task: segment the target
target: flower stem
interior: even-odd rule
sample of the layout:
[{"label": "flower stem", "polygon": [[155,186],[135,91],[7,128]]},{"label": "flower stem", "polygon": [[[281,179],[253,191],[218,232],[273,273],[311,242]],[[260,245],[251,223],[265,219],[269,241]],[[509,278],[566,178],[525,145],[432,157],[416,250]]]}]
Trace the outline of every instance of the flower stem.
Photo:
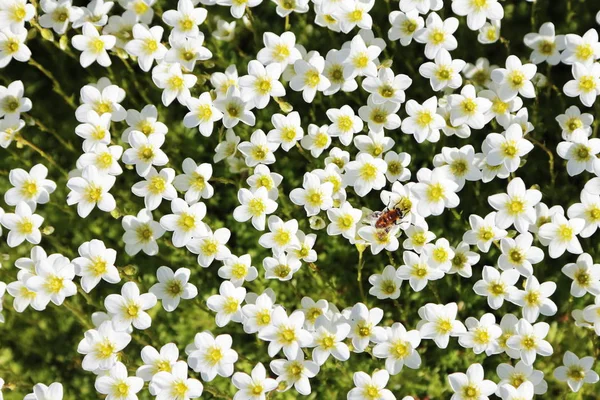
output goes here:
[{"label": "flower stem", "polygon": [[53,82],[53,90],[62,97],[69,106],[75,110],[77,106],[72,98],[67,95],[62,88],[60,84],[53,74],[32,58],[29,59],[29,64],[33,66],[45,75],[49,79]]}]

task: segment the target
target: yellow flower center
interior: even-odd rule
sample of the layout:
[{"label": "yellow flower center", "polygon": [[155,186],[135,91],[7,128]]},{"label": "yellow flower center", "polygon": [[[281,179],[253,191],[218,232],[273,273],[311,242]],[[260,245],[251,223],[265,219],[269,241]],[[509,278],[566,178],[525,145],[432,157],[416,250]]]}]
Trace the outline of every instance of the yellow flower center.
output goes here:
[{"label": "yellow flower center", "polygon": [[33,180],[28,180],[22,186],[20,191],[23,196],[27,198],[32,198],[38,193],[38,189],[37,182]]},{"label": "yellow flower center", "polygon": [[572,240],[574,235],[573,230],[569,225],[565,224],[559,226],[558,231],[558,236],[561,241],[567,242],[571,240]]},{"label": "yellow flower center", "polygon": [[515,71],[510,72],[508,76],[508,81],[514,89],[519,89],[524,85],[525,81],[525,76],[522,72],[518,70],[513,70]]},{"label": "yellow flower center", "polygon": [[98,154],[96,158],[96,163],[100,168],[101,169],[107,169],[111,167],[113,163],[113,157],[111,153],[109,152],[105,152]]},{"label": "yellow flower center", "polygon": [[375,180],[377,177],[378,170],[376,166],[374,164],[370,163],[366,163],[361,167],[360,172],[360,177],[367,182]]},{"label": "yellow flower center", "polygon": [[95,53],[99,53],[103,51],[104,49],[104,42],[99,38],[95,38],[91,40],[89,44],[90,49]]},{"label": "yellow flower center", "polygon": [[256,80],[255,86],[258,92],[263,95],[270,93],[270,92],[272,88],[271,80],[267,77],[263,77]]},{"label": "yellow flower center", "polygon": [[181,30],[188,31],[192,29],[194,25],[194,22],[188,17],[187,17],[180,20],[180,24]]},{"label": "yellow flower center", "polygon": [[103,258],[99,257],[95,257],[92,261],[89,267],[90,272],[91,271],[93,275],[98,277],[104,275],[107,271],[108,267],[107,263]]},{"label": "yellow flower center", "polygon": [[266,210],[266,205],[265,205],[263,200],[259,198],[254,198],[250,200],[248,204],[248,208],[251,214],[256,217],[260,216],[264,214]]},{"label": "yellow flower center", "polygon": [[320,82],[320,74],[316,69],[312,69],[308,71],[307,72],[305,78],[305,84],[310,87],[316,87]]},{"label": "yellow flower center", "polygon": [[552,55],[556,46],[554,42],[549,40],[544,40],[539,43],[538,47],[538,51],[542,54],[548,56]]},{"label": "yellow flower center", "polygon": [[289,243],[291,241],[292,237],[291,233],[283,228],[280,228],[275,232],[274,239],[275,242],[278,246],[283,247]]},{"label": "yellow flower center", "polygon": [[96,203],[101,200],[101,199],[103,195],[103,191],[102,187],[92,183],[87,186],[85,190],[84,197],[88,202],[92,203]]},{"label": "yellow flower center", "polygon": [[391,352],[397,359],[403,359],[409,355],[409,347],[407,343],[401,340],[398,340],[392,345]]},{"label": "yellow flower center", "polygon": [[480,398],[480,391],[477,385],[470,384],[465,386],[462,389],[463,398],[466,400],[475,400]]},{"label": "yellow flower center", "polygon": [[450,319],[444,318],[439,318],[436,325],[438,332],[444,335],[449,334],[452,330],[452,322]]},{"label": "yellow flower center", "polygon": [[286,345],[290,345],[292,343],[296,341],[296,333],[294,329],[287,327],[282,329],[279,333],[279,341],[284,344]]},{"label": "yellow flower center", "polygon": [[189,231],[195,228],[196,224],[196,221],[195,216],[186,213],[182,213],[179,217],[178,222],[178,227],[184,231]]},{"label": "yellow flower center", "polygon": [[223,356],[223,354],[220,348],[216,346],[214,346],[208,350],[205,357],[206,361],[213,366],[217,364],[222,360]]},{"label": "yellow flower center", "polygon": [[55,294],[59,293],[64,287],[65,286],[64,282],[64,278],[56,275],[51,275],[47,280],[45,286],[48,292]]},{"label": "yellow flower center", "polygon": [[441,66],[436,70],[435,74],[438,80],[443,81],[449,80],[452,77],[453,69],[447,66]]},{"label": "yellow flower center", "polygon": [[166,181],[162,176],[158,175],[157,176],[153,176],[150,180],[148,187],[149,192],[155,195],[157,195],[162,194],[165,190],[167,186],[167,182]]},{"label": "yellow flower center", "polygon": [[437,202],[441,201],[446,198],[445,197],[445,190],[443,186],[439,183],[436,183],[428,186],[427,192],[428,198],[430,202]]},{"label": "yellow flower center", "polygon": [[596,82],[593,76],[589,75],[588,76],[584,76],[579,79],[579,89],[583,92],[587,92],[585,93],[592,91],[596,89]]},{"label": "yellow flower center", "polygon": [[287,277],[291,272],[291,268],[288,265],[284,264],[278,264],[274,269],[274,271],[273,271],[275,275],[282,279]]},{"label": "yellow flower center", "polygon": [[147,224],[143,224],[138,227],[136,231],[136,235],[138,240],[143,243],[146,243],[152,240],[153,236],[153,232],[149,225]]},{"label": "yellow flower center", "polygon": [[417,115],[416,121],[418,125],[422,128],[428,127],[432,122],[433,120],[433,116],[432,116],[430,111],[419,111]]},{"label": "yellow flower center", "polygon": [[107,339],[106,339],[97,344],[95,350],[96,353],[98,358],[102,359],[106,359],[112,356],[116,349],[113,343],[111,342]]},{"label": "yellow flower center", "polygon": [[184,290],[180,281],[176,279],[172,279],[167,283],[166,288],[167,292],[173,297],[181,296]]},{"label": "yellow flower center", "polygon": [[591,45],[586,43],[584,43],[577,46],[575,51],[575,55],[579,60],[586,61],[591,57],[593,56],[593,49]]},{"label": "yellow flower center", "polygon": [[348,13],[347,17],[350,22],[355,24],[359,22],[363,19],[363,11],[360,9],[355,9],[355,10]]},{"label": "yellow flower center", "polygon": [[232,297],[227,297],[224,304],[223,309],[227,314],[232,314],[238,311],[239,307],[239,302],[236,298]]},{"label": "yellow flower center", "polygon": [[232,266],[232,272],[231,270],[232,276],[236,279],[240,279],[244,278],[247,274],[247,267],[245,264],[241,263],[237,263]]},{"label": "yellow flower center", "polygon": [[153,147],[149,145],[144,145],[143,147],[142,145],[138,151],[138,156],[141,160],[145,162],[149,162],[152,161],[155,156],[155,153]]},{"label": "yellow flower center", "polygon": [[213,256],[217,253],[219,244],[216,240],[212,239],[206,239],[203,243],[201,247],[201,249],[202,253],[208,256]]},{"label": "yellow flower center", "polygon": [[431,32],[430,36],[430,40],[434,45],[438,45],[442,44],[445,40],[445,34],[443,30],[439,29],[436,29]]},{"label": "yellow flower center", "polygon": [[510,214],[514,216],[518,215],[524,212],[525,210],[525,203],[519,198],[515,199],[511,199],[507,204],[506,208],[509,214]]},{"label": "yellow flower center", "polygon": [[159,46],[157,41],[155,39],[151,38],[147,39],[145,39],[145,44],[146,52],[149,53],[153,53],[157,51]]},{"label": "yellow flower center", "polygon": [[354,124],[353,121],[352,117],[345,115],[338,117],[337,124],[339,128],[342,132],[347,132],[351,130],[352,130]]},{"label": "yellow flower center", "polygon": [[491,294],[495,296],[499,296],[504,294],[505,292],[505,284],[501,281],[495,281],[489,285],[488,289]]},{"label": "yellow flower center", "polygon": [[287,46],[283,44],[279,44],[274,47],[272,56],[276,61],[281,62],[287,59],[291,54],[290,48]]}]

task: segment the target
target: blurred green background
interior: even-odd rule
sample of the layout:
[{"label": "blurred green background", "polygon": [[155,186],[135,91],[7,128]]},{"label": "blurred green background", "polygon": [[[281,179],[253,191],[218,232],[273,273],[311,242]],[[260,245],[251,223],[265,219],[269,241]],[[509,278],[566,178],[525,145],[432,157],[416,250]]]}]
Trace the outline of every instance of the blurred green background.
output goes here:
[{"label": "blurred green background", "polygon": [[[268,365],[267,345],[244,332],[238,323],[218,329],[205,305],[205,299],[219,290],[218,262],[206,269],[199,267],[193,254],[171,246],[169,233],[159,240],[160,254],[154,257],[125,255],[120,217],[137,214],[144,200],[131,194],[130,187],[141,178],[127,168],[111,191],[117,200],[118,212],[112,215],[96,210],[86,219],[79,218],[75,208],[66,206],[66,177],[61,170],[72,170],[81,151],[81,139],[75,135],[74,109],[57,93],[49,76],[35,67],[36,63],[44,67],[74,104],[78,104],[80,87],[106,76],[128,93],[121,105],[141,111],[148,98],[159,108],[159,119],[170,128],[164,148],[170,159],[168,166],[180,173],[182,160],[188,156],[199,162],[212,162],[215,147],[225,132],[219,128],[208,139],[181,124],[186,108],[176,103],[165,109],[148,73],[128,69],[120,58],[112,54],[113,65],[106,70],[95,64],[86,70],[78,64],[78,52],[69,47],[62,51],[58,35],[45,40],[37,29],[30,26],[28,43],[35,61],[25,64],[13,62],[0,73],[0,85],[21,79],[34,108],[23,117],[27,123],[21,136],[41,149],[56,165],[29,147],[13,144],[6,150],[0,148],[0,194],[9,189],[8,171],[44,163],[58,186],[49,203],[38,207],[38,213],[45,217],[42,245],[49,254],[57,252],[74,259],[79,244],[97,238],[118,252],[117,262],[124,280],[133,280],[146,292],[154,282],[158,266],[189,267],[200,295],[193,301],[183,301],[176,311],[168,314],[158,305],[151,312],[154,321],[150,330],[134,332],[134,340],[122,356],[131,373],[141,364],[140,351],[145,342],[157,347],[175,341],[184,360],[184,348],[199,331],[210,330],[215,334],[230,333],[240,357],[235,370],[249,372],[257,361]],[[91,325],[90,314],[104,310],[103,301],[108,294],[119,292],[119,287],[102,282],[92,291],[90,304],[80,295],[67,299],[64,307],[49,306],[43,313],[28,309],[22,315],[14,312],[10,295],[4,296],[5,323],[0,325],[0,376],[5,379],[4,399],[21,399],[37,383],[63,382],[66,400],[101,398],[94,390],[94,375],[81,369],[82,356],[76,353],[77,344]],[[233,233],[228,246],[234,255],[251,254],[260,277],[244,287],[258,293],[271,286],[277,294],[277,302],[292,310],[299,307],[302,296],[326,299],[342,309],[360,301],[357,278],[358,250],[340,237],[328,237],[325,231],[317,231],[318,272],[304,264],[290,282],[265,281],[262,259],[271,253],[257,245],[260,234],[248,223],[240,224],[231,217],[237,202],[237,189],[244,186],[249,170],[233,174],[224,162],[214,166],[214,177],[225,178],[228,183],[214,182],[215,196],[205,202],[209,211],[205,220],[213,230],[226,225]],[[555,23],[557,34],[582,33],[593,27],[600,2],[580,0],[539,0],[535,4],[517,0],[502,2],[505,10],[501,42],[481,46],[463,18],[456,36],[460,45],[451,56],[473,63],[481,56],[502,67],[509,53],[526,60],[531,52],[522,42],[523,36],[548,21]],[[573,103],[584,109],[576,99],[565,98],[549,87],[539,90],[537,99],[524,101],[535,130],[528,135],[545,144],[551,155],[537,145],[516,173],[528,186],[538,185],[546,204],[566,207],[579,200],[579,193],[590,174],[568,177],[563,161],[554,152],[561,135],[555,117]],[[534,268],[539,281],[555,280],[559,288],[552,298],[560,310],[555,317],[541,319],[551,324],[549,339],[555,349],[553,357],[539,357],[534,367],[543,370],[550,389],[542,398],[600,399],[600,386],[585,385],[578,394],[571,394],[565,383],[555,382],[551,371],[562,362],[562,354],[569,349],[579,356],[600,355],[597,338],[592,331],[575,327],[570,312],[594,302],[590,295],[577,300],[569,296],[570,280],[559,272],[563,265],[577,258],[568,254],[556,260],[546,259]],[[191,94],[196,95],[211,89],[206,77],[235,63],[240,76],[246,74],[246,65],[262,47],[262,32],[282,33],[286,27],[271,1],[263,1],[253,12],[251,27],[238,21],[233,42],[225,43],[211,38],[216,16],[232,21],[227,7],[208,7],[209,17],[201,27],[214,58],[198,64],[194,72],[200,79]],[[423,341],[418,350],[424,362],[418,371],[406,369],[390,379],[389,387],[399,399],[408,394],[420,399],[447,399],[451,393],[445,377],[450,373],[465,370],[471,363],[482,362],[488,379],[499,380],[494,371],[498,363],[511,362],[505,354],[487,357],[462,349],[454,338],[447,350],[440,350],[430,341]],[[385,310],[384,326],[397,321],[414,330],[418,321],[417,308],[429,302],[458,302],[460,320],[490,312],[485,299],[474,294],[471,286],[480,278],[482,265],[494,265],[500,251],[493,246],[490,252],[483,255],[470,280],[451,274],[416,294],[404,283],[399,300],[379,300],[367,295],[367,305]],[[375,36],[385,38],[388,44],[380,59],[392,61],[393,72],[407,74],[414,80],[406,96],[420,102],[433,95],[428,80],[417,75],[418,67],[426,61],[420,43],[404,47],[387,40],[388,12],[398,9],[398,1],[377,0],[372,12]],[[461,203],[456,211],[427,219],[433,232],[457,245],[467,227],[471,212],[483,216],[492,211],[486,197],[505,190],[506,180],[496,180],[487,184],[468,182],[460,193]],[[385,363],[364,353],[354,354],[345,364],[330,359],[311,382],[313,392],[308,399],[343,399],[352,387],[352,373],[361,370],[370,373]],[[309,162],[295,148],[288,153],[278,150],[272,170],[284,175],[277,214],[284,219],[297,218],[304,233],[312,232],[302,208],[292,204],[287,196],[292,189],[301,185],[303,172],[323,167],[325,155]],[[432,166],[432,158],[443,146],[458,147],[471,143],[478,152],[486,134],[501,128],[489,126],[466,139],[443,137],[439,143],[417,143],[399,130],[385,133],[396,141],[393,151],[405,151],[412,155],[411,171]],[[300,113],[305,133],[309,123],[327,124],[326,109],[349,103],[355,111],[367,101],[367,92],[339,93],[328,98],[318,94],[313,104],[304,104],[300,94],[289,90],[285,99]],[[291,15],[290,24],[299,44],[325,55],[330,48],[339,48],[357,33],[334,33],[314,25],[314,11]],[[29,255],[30,243],[11,250],[0,240],[0,280],[8,283],[16,280],[15,259]],[[365,251],[362,281],[367,292],[369,274],[380,273],[387,264],[401,265],[402,251],[373,256]],[[257,126],[238,125],[234,130],[245,141],[255,129],[271,130],[270,116],[282,110],[272,101],[266,109],[256,111]],[[231,398],[236,391],[228,379],[219,377],[207,385],[203,398]],[[571,77],[570,68],[563,65],[550,68],[543,64],[537,67],[559,89]],[[360,199],[350,189],[347,199],[356,207],[382,208],[377,192]],[[521,316],[518,306],[507,303],[494,313],[498,321],[507,312]],[[598,240],[582,239],[583,248],[598,260]],[[113,140],[119,144],[125,122],[112,125]],[[176,7],[176,2],[163,0],[154,5],[157,12]],[[292,399],[300,396],[294,391],[274,394],[269,398]],[[155,220],[171,211],[166,201],[154,213]],[[452,16],[449,0],[439,15]],[[151,399],[145,388],[138,398]],[[153,23],[164,25],[156,14]],[[112,12],[123,12],[117,3]],[[5,211],[13,210],[0,201]],[[592,113],[598,114],[598,101]],[[354,155],[357,149],[347,148]]]}]

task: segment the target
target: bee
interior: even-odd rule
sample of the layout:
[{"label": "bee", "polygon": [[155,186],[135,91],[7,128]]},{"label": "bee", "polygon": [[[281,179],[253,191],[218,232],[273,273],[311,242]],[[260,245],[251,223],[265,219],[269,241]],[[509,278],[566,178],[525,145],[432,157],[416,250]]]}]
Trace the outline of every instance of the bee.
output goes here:
[{"label": "bee", "polygon": [[378,229],[389,231],[392,227],[401,223],[403,219],[407,216],[410,211],[412,207],[412,203],[409,198],[403,197],[392,207],[387,207],[382,211],[374,213],[373,217],[377,218],[374,225]]}]

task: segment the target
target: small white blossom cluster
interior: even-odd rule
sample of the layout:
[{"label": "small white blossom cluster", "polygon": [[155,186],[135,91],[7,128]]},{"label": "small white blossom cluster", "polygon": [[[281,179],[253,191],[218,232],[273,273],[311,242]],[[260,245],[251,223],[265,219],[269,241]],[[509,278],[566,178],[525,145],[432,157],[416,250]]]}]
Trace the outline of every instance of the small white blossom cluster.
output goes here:
[{"label": "small white blossom cluster", "polygon": [[[199,298],[196,278],[202,269],[159,267],[152,287],[129,279],[105,298],[78,346],[83,369],[96,375],[95,390],[110,400],[135,400],[144,387],[159,400],[197,399],[217,376],[230,379],[236,390],[235,400],[263,400],[272,392],[293,390],[305,396],[325,363],[338,365],[365,352],[381,363],[377,371],[355,371],[348,400],[396,399],[387,387],[390,377],[421,366],[425,340],[444,350],[452,341],[478,355],[501,355],[496,382],[486,378],[479,362],[447,377],[455,400],[481,400],[493,395],[505,400],[528,400],[549,390],[543,372],[534,368],[537,359],[553,355],[548,318],[557,315],[557,285],[570,285],[570,296],[588,300],[589,306],[571,311],[576,326],[600,333],[600,267],[582,245],[600,226],[600,146],[593,114],[573,105],[563,110],[550,129],[563,135],[554,152],[565,161],[567,176],[585,175],[579,201],[567,207],[543,202],[542,188],[518,176],[535,144],[552,154],[535,136],[533,110],[542,90],[556,91],[592,108],[600,91],[600,43],[597,30],[559,35],[550,21],[523,39],[532,51],[527,62],[510,53],[499,68],[483,57],[472,63],[453,57],[461,22],[485,45],[499,41],[504,9],[499,0],[401,0],[390,5],[388,38],[381,38],[370,13],[376,0],[180,0],[159,15],[153,0],[119,0],[121,15],[112,2],[94,0],[82,8],[68,0],[6,0],[0,2],[0,69],[18,61],[38,65],[26,44],[29,30],[70,36],[82,67],[109,69],[117,58],[128,66],[132,59],[162,93],[162,106],[183,110],[182,126],[199,132],[198,140],[220,135],[211,163],[185,158],[180,168],[169,159],[169,129],[152,103],[134,110],[123,107],[127,92],[107,76],[82,86],[74,112],[81,151],[64,184],[68,190],[65,202],[82,218],[99,218],[94,208],[122,219],[122,247],[127,255],[159,256],[159,244],[192,254],[203,269],[218,264],[219,285],[206,300]],[[37,206],[47,204],[57,187],[43,164],[10,170],[4,201],[14,212],[0,211],[0,220],[9,248],[31,243],[30,258],[18,258],[16,280],[0,286],[0,301],[7,291],[17,313],[62,305],[70,296],[89,296],[101,282],[117,286],[126,274],[116,266],[117,252],[99,238],[80,243],[74,260],[58,253],[48,255],[41,243],[44,218],[37,214]],[[211,6],[228,6],[232,17],[250,25],[257,7],[272,7],[281,18],[312,12],[316,26],[348,40],[322,54],[301,44],[294,32],[263,32],[261,48],[246,65],[230,65],[221,72],[199,74],[199,66],[215,55],[202,33]],[[140,331],[150,329],[159,299],[165,312],[175,312],[181,301],[195,299],[213,315],[217,327],[252,335],[267,345],[269,374],[263,362],[254,363],[248,373],[235,369],[239,356],[229,333],[198,332],[180,360],[179,344],[144,345],[140,359],[120,356]],[[350,305],[336,305],[330,300],[299,295],[300,305],[292,310],[278,303],[275,290],[248,291],[248,281],[296,291],[293,278],[301,268],[319,271],[316,244],[340,234],[348,250],[358,249],[359,293]],[[207,206],[222,178],[213,176],[213,167],[224,160],[231,173],[248,172],[235,192],[239,205],[229,212],[234,220],[257,231],[256,243],[271,254],[258,260],[251,251],[235,254],[235,228],[218,225]],[[9,148],[12,142],[37,148],[21,137],[32,103],[21,80],[0,87],[0,146]],[[468,213],[468,226],[458,236],[429,228],[438,216],[454,215],[475,186],[501,180],[502,191],[480,200],[490,213]],[[468,281],[476,295],[484,297],[489,309],[476,316],[460,315],[460,301],[443,303],[437,295],[436,282],[451,275]],[[593,369],[594,358],[564,350],[563,365],[554,368],[554,378],[575,391],[600,379]],[[388,45],[421,48],[426,59],[412,76],[396,73],[385,56]],[[390,321],[385,310],[403,291],[419,292],[418,320]],[[297,151],[308,161],[300,185],[285,193],[276,165],[286,169],[286,156]],[[397,150],[400,143],[416,142],[423,149],[450,138],[460,147],[439,146],[427,166],[410,166],[415,154]],[[144,207],[125,216],[111,190],[126,183],[125,176],[136,177],[130,191]],[[570,65],[573,77],[560,89],[537,70],[541,63]],[[62,384],[36,385],[25,400],[63,399]],[[366,251],[388,265],[368,277],[368,300],[360,277]],[[327,107],[327,99],[355,92],[361,94],[362,106]],[[212,35],[216,41],[232,41],[237,25],[220,19]],[[309,117],[293,110],[284,97],[296,98],[316,107]],[[419,80],[432,90],[419,100],[408,97],[411,87]],[[569,262],[539,268],[546,255],[553,260],[563,257]],[[379,198],[378,212],[363,207],[367,197]],[[271,121],[256,121],[269,106]],[[491,265],[476,266],[482,257],[492,258]],[[313,232],[299,229],[305,219]]]}]

